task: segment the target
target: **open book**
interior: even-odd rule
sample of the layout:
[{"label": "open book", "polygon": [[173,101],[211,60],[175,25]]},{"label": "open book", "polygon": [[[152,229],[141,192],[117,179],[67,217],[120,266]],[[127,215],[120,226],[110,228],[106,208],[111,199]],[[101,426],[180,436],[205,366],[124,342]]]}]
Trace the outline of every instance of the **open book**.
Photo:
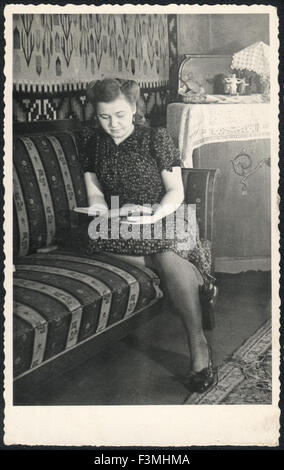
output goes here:
[{"label": "open book", "polygon": [[[107,218],[124,217],[131,216],[152,215],[152,208],[145,206],[134,206],[128,205],[130,206],[123,206],[122,208],[112,209],[105,213],[103,213],[109,217]],[[95,207],[89,206],[91,207],[75,207],[73,210],[76,212],[88,215],[93,217],[102,215],[102,212],[98,211]]]},{"label": "open book", "polygon": [[94,216],[99,216],[100,214],[100,212],[98,210],[94,209],[91,207],[75,207],[73,210],[78,213],[87,214],[85,215]]}]

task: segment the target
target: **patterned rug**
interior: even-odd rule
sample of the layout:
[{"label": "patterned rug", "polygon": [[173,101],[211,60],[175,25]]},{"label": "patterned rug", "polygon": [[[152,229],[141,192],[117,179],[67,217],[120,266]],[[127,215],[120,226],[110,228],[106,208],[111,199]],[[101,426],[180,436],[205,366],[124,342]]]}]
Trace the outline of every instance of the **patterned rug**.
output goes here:
[{"label": "patterned rug", "polygon": [[191,394],[184,404],[206,404],[204,405],[227,404],[271,404],[272,400],[271,357],[271,322],[267,321],[225,362],[218,369],[218,383],[214,388],[202,394]]}]

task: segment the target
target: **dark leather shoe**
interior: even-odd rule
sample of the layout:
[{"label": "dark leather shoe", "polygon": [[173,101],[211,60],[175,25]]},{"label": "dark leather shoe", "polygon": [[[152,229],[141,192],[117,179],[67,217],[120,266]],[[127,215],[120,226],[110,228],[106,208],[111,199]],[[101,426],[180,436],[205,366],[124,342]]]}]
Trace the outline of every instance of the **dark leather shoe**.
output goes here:
[{"label": "dark leather shoe", "polygon": [[209,354],[208,362],[208,366],[200,371],[201,372],[196,372],[191,376],[189,384],[188,384],[191,391],[199,393],[202,393],[208,390],[217,384],[217,370],[213,368],[212,357],[212,352],[210,347],[208,345],[208,356]]}]

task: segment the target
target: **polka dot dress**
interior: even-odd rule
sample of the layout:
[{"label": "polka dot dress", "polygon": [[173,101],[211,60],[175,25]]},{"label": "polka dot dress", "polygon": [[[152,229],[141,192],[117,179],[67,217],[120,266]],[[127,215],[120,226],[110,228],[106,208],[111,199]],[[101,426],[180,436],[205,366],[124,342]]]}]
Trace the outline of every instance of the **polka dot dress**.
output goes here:
[{"label": "polka dot dress", "polygon": [[[163,168],[171,172],[173,167],[181,166],[180,155],[166,129],[162,128],[148,128],[136,125],[133,131],[124,141],[117,145],[109,135],[100,129],[86,141],[81,151],[82,167],[85,172],[94,172],[100,182],[108,207],[111,207],[111,199],[114,195],[119,197],[119,207],[127,204],[152,205],[160,203],[165,193],[161,175]],[[173,251],[187,260],[192,254],[192,260],[203,273],[205,267],[200,265],[200,257],[198,253],[198,236],[195,215],[190,216],[187,207],[182,205],[175,213],[162,219],[154,224],[136,226],[132,225],[123,227],[115,237],[111,233],[111,219],[109,219],[107,228],[104,232],[103,238],[92,232],[92,238],[89,238],[87,252],[92,253],[103,251],[127,255],[143,256],[165,251]]]}]

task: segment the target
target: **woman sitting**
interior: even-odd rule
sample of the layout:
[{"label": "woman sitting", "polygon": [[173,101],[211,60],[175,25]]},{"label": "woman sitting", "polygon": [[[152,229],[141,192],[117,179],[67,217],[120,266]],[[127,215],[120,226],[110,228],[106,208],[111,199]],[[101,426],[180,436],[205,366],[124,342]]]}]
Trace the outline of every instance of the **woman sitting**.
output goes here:
[{"label": "woman sitting", "polygon": [[[99,219],[107,218],[110,226],[114,216],[119,216],[120,235],[111,238],[111,227],[108,227],[108,236],[98,236],[97,232],[98,224],[90,224],[88,253],[106,252],[132,263],[144,263],[159,274],[163,288],[167,293],[180,317],[183,322],[189,345],[191,373],[187,383],[192,391],[203,392],[215,383],[216,374],[212,365],[211,352],[202,328],[202,316],[200,300],[200,287],[206,279],[207,274],[201,266],[192,264],[189,260],[189,254],[193,250],[196,239],[195,226],[195,217],[188,217],[187,207],[182,206],[184,195],[181,173],[181,162],[179,153],[166,130],[162,128],[150,128],[136,123],[140,94],[139,85],[135,81],[114,79],[104,79],[88,85],[88,97],[94,108],[99,127],[95,135],[90,138],[86,145],[82,163],[84,172],[89,204],[99,215]],[[113,197],[119,198],[118,209],[112,208]],[[179,223],[182,219],[184,229],[180,235]]]}]

